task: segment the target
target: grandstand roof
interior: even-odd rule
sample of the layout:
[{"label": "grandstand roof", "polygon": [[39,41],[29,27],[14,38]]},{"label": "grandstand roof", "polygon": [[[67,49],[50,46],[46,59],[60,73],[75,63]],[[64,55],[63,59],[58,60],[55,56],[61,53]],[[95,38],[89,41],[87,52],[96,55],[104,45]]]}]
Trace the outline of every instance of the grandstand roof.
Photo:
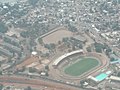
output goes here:
[{"label": "grandstand roof", "polygon": [[73,54],[79,53],[84,51],[82,50],[78,50],[68,53],[65,54],[60,57],[54,61],[53,65],[58,65],[60,61],[61,61],[65,58]]}]

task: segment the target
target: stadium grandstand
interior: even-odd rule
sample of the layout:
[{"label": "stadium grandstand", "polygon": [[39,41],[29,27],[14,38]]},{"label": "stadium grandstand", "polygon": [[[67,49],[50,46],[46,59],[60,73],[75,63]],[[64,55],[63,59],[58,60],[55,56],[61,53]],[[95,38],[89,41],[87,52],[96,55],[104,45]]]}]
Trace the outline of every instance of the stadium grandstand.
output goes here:
[{"label": "stadium grandstand", "polygon": [[83,50],[78,50],[68,53],[65,54],[60,57],[54,61],[53,66],[53,67],[57,67],[62,60],[69,56],[73,55],[74,54],[83,53]]}]

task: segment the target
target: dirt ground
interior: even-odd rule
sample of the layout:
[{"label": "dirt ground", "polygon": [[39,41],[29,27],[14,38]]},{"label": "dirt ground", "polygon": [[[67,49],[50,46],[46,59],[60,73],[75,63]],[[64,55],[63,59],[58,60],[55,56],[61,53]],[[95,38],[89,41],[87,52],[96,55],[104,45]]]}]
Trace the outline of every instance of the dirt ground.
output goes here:
[{"label": "dirt ground", "polygon": [[[32,86],[30,87],[35,88],[39,90],[79,90],[79,88],[77,88],[63,84],[54,82],[46,81],[48,80],[36,79],[38,80],[34,79],[32,79],[16,76],[12,77],[14,76],[2,76],[4,77],[0,77],[0,80],[2,80],[2,82],[0,82],[0,84],[7,85],[12,85],[13,87],[13,85],[18,87],[22,86],[20,87]],[[9,81],[14,81],[12,83]]]},{"label": "dirt ground", "polygon": [[[47,59],[43,59],[36,56],[32,56],[30,57],[25,60],[20,64],[15,67],[18,69],[20,69],[24,66],[28,68],[31,67],[33,67],[39,70],[43,68],[44,68],[45,65],[49,65],[48,64],[50,61]],[[39,63],[39,60],[41,60],[41,63]]]},{"label": "dirt ground", "polygon": [[57,44],[58,42],[59,41],[63,40],[61,39],[65,37],[69,37],[73,36],[73,33],[67,30],[59,30],[43,38],[43,42],[46,44],[53,43]]},{"label": "dirt ground", "polygon": [[23,60],[25,61],[20,64],[15,67],[17,68],[22,68],[24,66],[30,65],[32,63],[37,62],[41,59],[40,58],[36,56],[32,56],[30,57],[25,60]]}]

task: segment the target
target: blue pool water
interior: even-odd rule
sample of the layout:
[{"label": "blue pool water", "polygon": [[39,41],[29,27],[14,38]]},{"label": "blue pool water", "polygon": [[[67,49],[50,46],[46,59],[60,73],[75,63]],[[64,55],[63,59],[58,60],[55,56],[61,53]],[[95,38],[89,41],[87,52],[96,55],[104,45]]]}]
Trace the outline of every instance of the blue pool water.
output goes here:
[{"label": "blue pool water", "polygon": [[98,81],[101,81],[105,79],[108,75],[104,73],[101,74],[95,77]]}]

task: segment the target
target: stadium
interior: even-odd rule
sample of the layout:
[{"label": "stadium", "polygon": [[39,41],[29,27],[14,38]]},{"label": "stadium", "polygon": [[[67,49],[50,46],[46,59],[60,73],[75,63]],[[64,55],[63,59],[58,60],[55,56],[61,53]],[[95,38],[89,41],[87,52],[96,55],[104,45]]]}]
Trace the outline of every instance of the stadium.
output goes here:
[{"label": "stadium", "polygon": [[103,55],[95,52],[86,53],[82,50],[78,50],[68,53],[65,54],[55,60],[52,65],[54,68],[55,69],[57,70],[57,75],[60,75],[62,78],[67,79],[80,79],[88,77],[88,76],[93,74],[97,71],[107,66],[107,62],[108,62],[107,58]]}]

